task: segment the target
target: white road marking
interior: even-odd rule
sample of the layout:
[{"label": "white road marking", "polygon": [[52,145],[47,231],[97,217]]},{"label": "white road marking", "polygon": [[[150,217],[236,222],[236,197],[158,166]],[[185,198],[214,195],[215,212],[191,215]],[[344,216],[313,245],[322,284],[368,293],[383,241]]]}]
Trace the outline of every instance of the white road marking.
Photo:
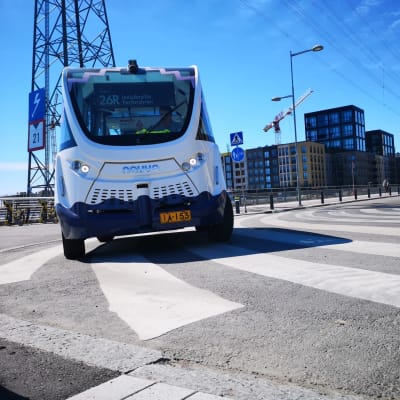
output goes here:
[{"label": "white road marking", "polygon": [[[290,231],[284,232],[275,231],[266,229],[240,229],[240,235],[252,237],[264,240],[269,240],[309,247],[321,247],[334,250],[354,252],[355,253],[375,255],[395,257],[400,257],[400,247],[392,243],[359,241],[358,240],[340,243],[340,238],[336,239],[333,237],[327,237],[315,235],[305,234]],[[242,226],[238,222],[237,227]],[[290,224],[292,228],[292,221]]]},{"label": "white road marking", "polygon": [[[375,223],[382,223],[384,219],[380,216],[375,216],[375,219],[371,216],[365,215],[358,215],[356,216],[352,213],[346,212],[331,214],[326,213],[326,214],[314,216],[317,212],[313,210],[307,210],[303,212],[295,214],[294,217],[300,221],[312,221],[317,220],[319,224],[322,221],[327,221],[329,224],[333,222],[338,223],[345,222],[346,224],[355,223],[361,223],[365,225],[366,222],[368,222],[370,226],[375,226]],[[394,222],[398,216],[391,216],[390,222]],[[277,215],[273,215],[272,217],[277,217]]]},{"label": "white road marking", "polygon": [[[400,275],[391,274],[333,265],[320,264],[299,260],[281,257],[265,253],[249,255],[240,255],[248,253],[248,249],[225,245],[218,245],[206,249],[202,248],[191,247],[190,251],[202,257],[210,259],[219,264],[268,277],[279,279],[338,294],[390,305],[400,308]],[[230,257],[225,256],[230,253]]]},{"label": "white road marking", "polygon": [[[342,225],[331,222],[337,220],[330,218],[326,224],[322,224],[312,225],[306,222],[292,221],[288,222],[280,219],[275,215],[269,215],[260,219],[260,222],[266,225],[271,225],[286,228],[290,225],[290,229],[315,230],[323,230],[347,232],[360,233],[364,233],[367,231],[377,235],[400,236],[400,227],[385,227],[373,225]],[[357,222],[361,222],[358,220],[354,220],[346,219],[346,223]],[[317,220],[321,220],[319,216]],[[368,221],[372,224],[374,222]]]},{"label": "white road marking", "polygon": [[114,312],[136,332],[141,340],[145,340],[157,337],[181,326],[243,307],[243,305],[226,300],[208,291],[194,287],[176,278],[158,266],[149,262],[143,257],[138,255],[122,258],[113,262],[104,262],[100,259],[92,261],[92,267],[99,281],[100,286],[110,305],[110,310]]},{"label": "white road marking", "polygon": [[394,218],[400,217],[400,213],[398,209],[390,208],[381,209],[379,208],[367,208],[363,209],[359,209],[359,212],[365,214],[379,214],[379,218],[393,219]]},{"label": "white road marking", "polygon": [[6,264],[0,265],[0,284],[6,284],[29,280],[34,273],[45,263],[52,258],[60,255],[63,251],[61,246],[55,246],[28,255],[10,262]]}]

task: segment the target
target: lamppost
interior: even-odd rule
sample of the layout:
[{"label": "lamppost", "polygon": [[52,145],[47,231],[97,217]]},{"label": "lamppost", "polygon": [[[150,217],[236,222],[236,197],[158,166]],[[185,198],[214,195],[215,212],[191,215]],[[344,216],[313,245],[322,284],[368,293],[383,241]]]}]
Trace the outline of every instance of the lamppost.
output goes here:
[{"label": "lamppost", "polygon": [[295,103],[294,81],[293,76],[293,57],[309,52],[317,52],[323,50],[323,45],[316,45],[310,49],[305,50],[298,52],[294,52],[290,51],[290,57],[291,79],[291,95],[288,95],[280,97],[276,97],[272,98],[272,101],[279,101],[282,99],[292,97],[292,106],[294,129],[295,138],[296,158],[296,190],[297,194],[298,204],[300,206],[302,205],[301,200],[301,196],[299,176],[299,157],[297,135],[297,131]]}]

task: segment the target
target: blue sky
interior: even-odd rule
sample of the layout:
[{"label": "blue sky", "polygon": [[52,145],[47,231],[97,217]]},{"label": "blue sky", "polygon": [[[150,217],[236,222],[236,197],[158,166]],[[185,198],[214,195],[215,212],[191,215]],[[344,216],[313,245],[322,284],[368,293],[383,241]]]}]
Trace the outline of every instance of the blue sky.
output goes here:
[{"label": "blue sky", "polygon": [[[142,66],[183,66],[198,64],[215,137],[221,151],[226,151],[229,141],[229,133],[239,131],[244,133],[244,149],[275,144],[274,130],[264,133],[262,128],[282,110],[290,106],[291,98],[273,103],[271,97],[291,94],[290,51],[298,52],[322,43],[323,52],[302,54],[293,58],[295,97],[300,97],[309,87],[315,91],[297,110],[298,140],[304,140],[304,113],[351,104],[364,109],[366,130],[382,129],[395,135],[396,150],[400,152],[400,49],[398,40],[400,33],[400,9],[397,2],[386,0],[211,0],[160,0],[144,1],[106,0],[108,18],[117,65],[125,66],[128,59],[136,58]],[[1,113],[2,125],[0,153],[0,195],[26,191],[28,163],[27,142],[28,108],[28,96],[31,86],[34,0],[0,0],[0,75],[2,79]],[[281,143],[294,141],[292,116],[281,122]]]}]

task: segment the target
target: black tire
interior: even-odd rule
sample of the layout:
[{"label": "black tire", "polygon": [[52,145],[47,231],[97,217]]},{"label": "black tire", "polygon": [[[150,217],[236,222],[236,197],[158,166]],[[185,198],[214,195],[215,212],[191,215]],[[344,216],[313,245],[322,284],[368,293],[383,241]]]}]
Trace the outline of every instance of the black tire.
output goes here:
[{"label": "black tire", "polygon": [[213,225],[208,228],[208,235],[210,241],[220,242],[229,241],[231,237],[233,231],[233,227],[234,217],[232,203],[228,197],[225,204],[223,221],[219,224]]},{"label": "black tire", "polygon": [[78,259],[84,257],[85,253],[85,248],[84,239],[66,239],[62,233],[62,238],[64,254],[65,258],[73,260]]},{"label": "black tire", "polygon": [[99,236],[98,235],[97,240],[100,242],[104,243],[111,242],[114,238],[114,236]]}]

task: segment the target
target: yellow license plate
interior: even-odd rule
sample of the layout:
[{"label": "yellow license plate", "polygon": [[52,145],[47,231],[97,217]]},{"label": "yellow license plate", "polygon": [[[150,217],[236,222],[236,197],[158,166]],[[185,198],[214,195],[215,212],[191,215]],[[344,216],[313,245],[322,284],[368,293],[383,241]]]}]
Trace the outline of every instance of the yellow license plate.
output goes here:
[{"label": "yellow license plate", "polygon": [[163,224],[175,223],[180,222],[184,222],[191,221],[191,211],[189,210],[182,210],[184,211],[180,211],[164,212],[160,213],[160,223]]}]

